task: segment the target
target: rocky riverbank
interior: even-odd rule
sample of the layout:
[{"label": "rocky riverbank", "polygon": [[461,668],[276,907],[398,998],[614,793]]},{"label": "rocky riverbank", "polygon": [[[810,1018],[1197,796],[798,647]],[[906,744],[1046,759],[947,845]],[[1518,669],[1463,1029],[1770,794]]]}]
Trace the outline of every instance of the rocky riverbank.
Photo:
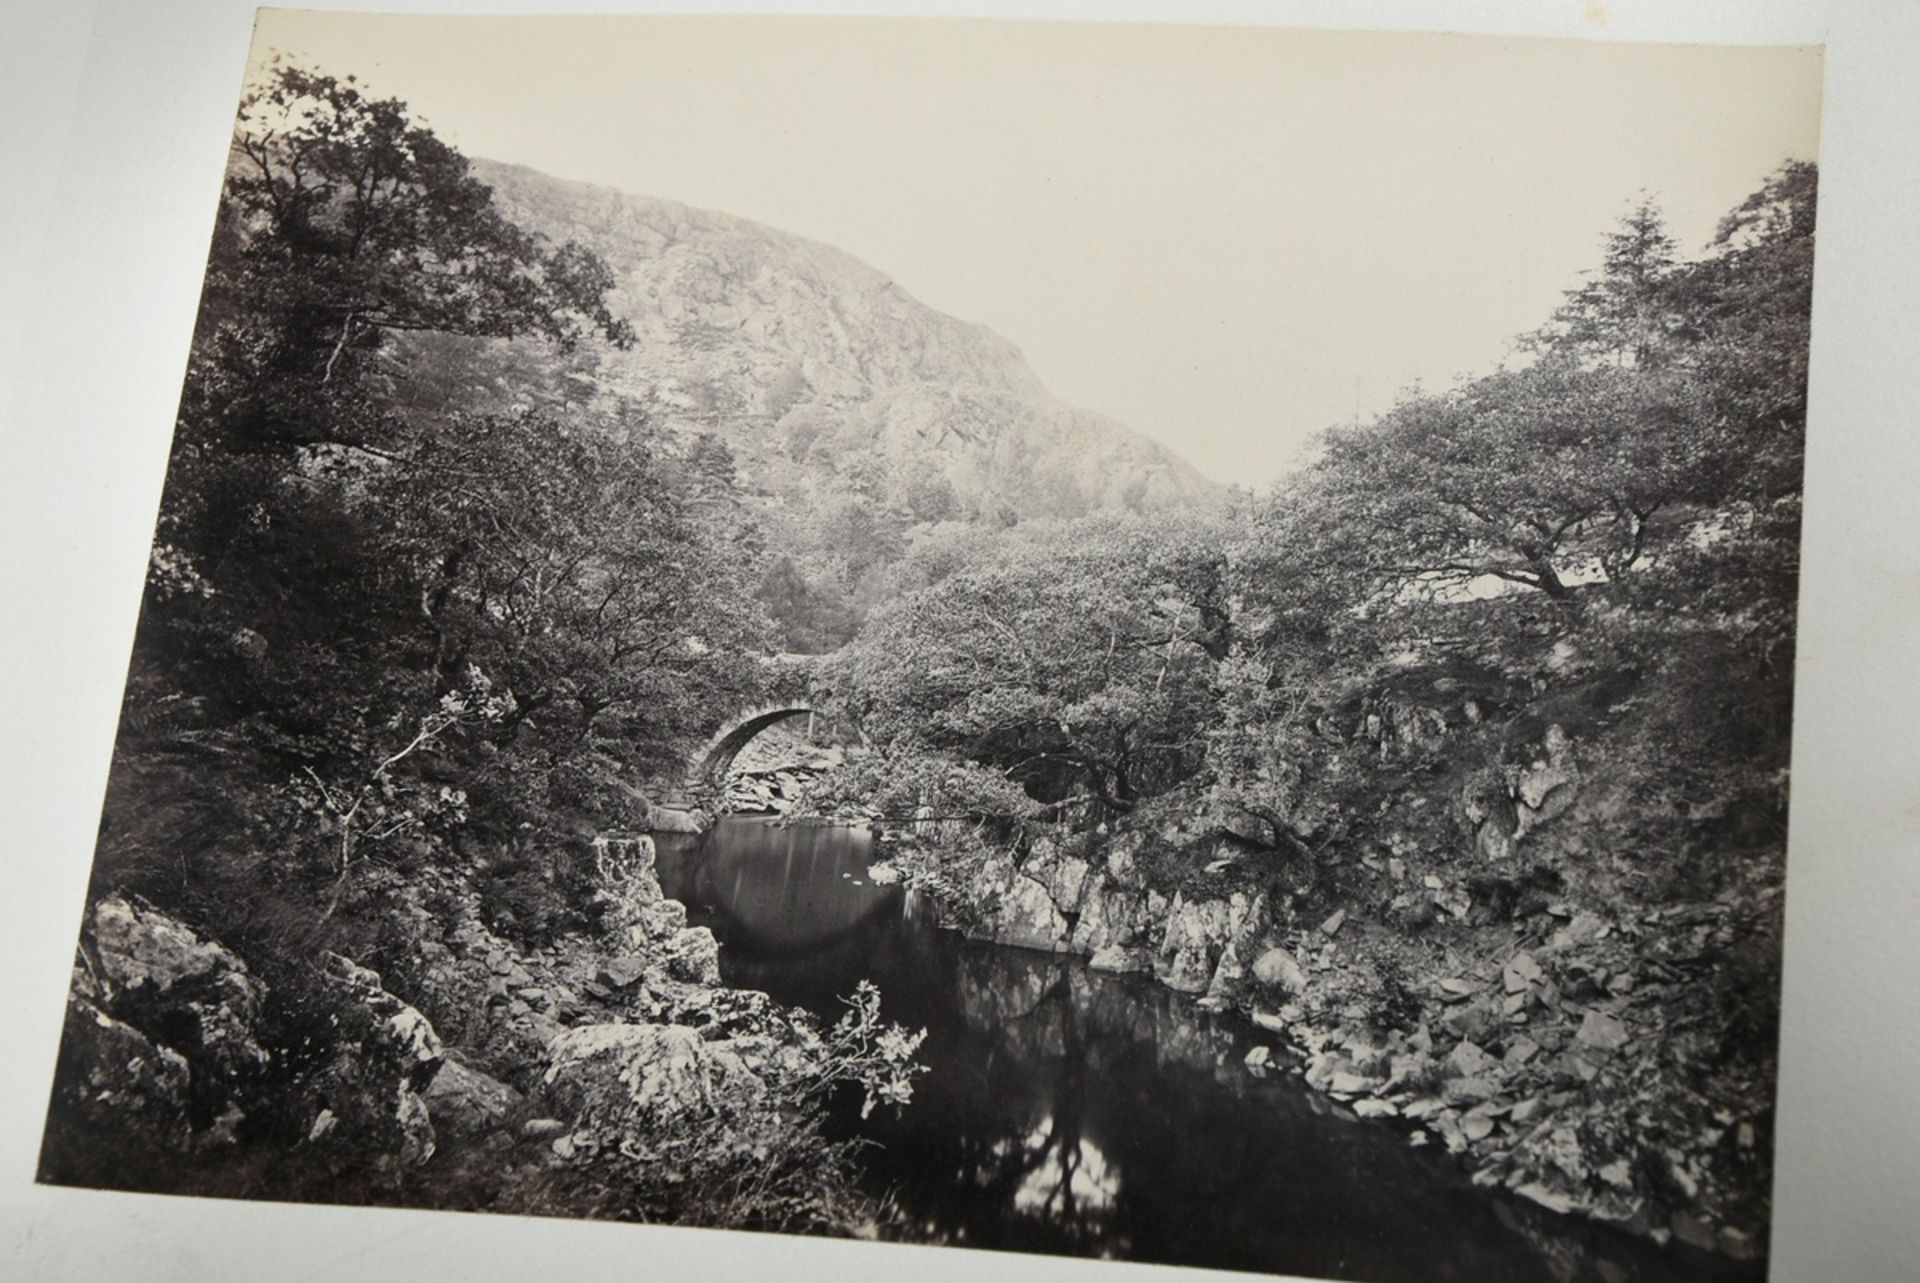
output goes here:
[{"label": "rocky riverbank", "polygon": [[757,994],[720,986],[715,938],[660,892],[649,839],[599,846],[604,932],[519,949],[481,923],[474,891],[452,878],[422,880],[394,908],[396,926],[416,942],[407,960],[385,976],[337,953],[270,983],[228,948],[142,900],[109,894],[90,907],[77,960],[40,1178],[56,1182],[187,1192],[738,1224],[870,1234],[881,1212],[855,1189],[843,1155],[810,1122],[833,1082],[853,1080],[876,1092],[911,1076],[912,1065],[876,1052],[877,997],[832,1031]]},{"label": "rocky riverbank", "polygon": [[885,872],[935,892],[970,934],[1010,945],[1083,955],[1093,969],[1146,973],[1210,1009],[1236,1011],[1273,1038],[1246,1061],[1251,1074],[1291,1070],[1360,1118],[1403,1129],[1412,1145],[1442,1145],[1471,1167],[1476,1183],[1500,1185],[1552,1211],[1582,1214],[1649,1236],[1751,1259],[1764,1252],[1764,1174],[1771,1121],[1765,1075],[1717,1063],[1687,987],[1756,926],[1752,904],[1778,911],[1778,888],[1625,914],[1592,884],[1563,885],[1555,895],[1513,889],[1528,880],[1515,855],[1591,848],[1618,814],[1603,759],[1582,770],[1573,742],[1558,726],[1547,729],[1530,766],[1513,774],[1505,815],[1469,787],[1444,804],[1471,839],[1468,851],[1437,856],[1412,838],[1328,856],[1342,887],[1337,900],[1259,883],[1229,842],[1189,885],[1166,887],[1154,854],[1192,835],[1133,827],[1084,835],[1040,835],[1016,846],[963,855],[901,833]]}]

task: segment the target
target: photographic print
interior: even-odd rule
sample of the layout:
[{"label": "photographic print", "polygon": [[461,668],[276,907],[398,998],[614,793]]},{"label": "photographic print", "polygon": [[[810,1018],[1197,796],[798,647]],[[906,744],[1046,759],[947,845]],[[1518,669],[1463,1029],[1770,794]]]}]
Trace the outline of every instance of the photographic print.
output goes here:
[{"label": "photographic print", "polygon": [[1760,1280],[1767,1255],[1821,51],[1201,27],[872,18],[416,17],[261,10],[244,72],[140,610],[38,1168],[42,1183],[183,1195],[659,1223],[1387,1282]]}]

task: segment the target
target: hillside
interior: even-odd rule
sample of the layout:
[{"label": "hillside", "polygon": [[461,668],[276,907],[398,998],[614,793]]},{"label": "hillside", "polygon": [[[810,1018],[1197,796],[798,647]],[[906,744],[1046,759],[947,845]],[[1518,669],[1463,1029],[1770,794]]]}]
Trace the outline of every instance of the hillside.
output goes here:
[{"label": "hillside", "polygon": [[986,327],[957,320],[919,302],[880,272],[842,251],[740,218],[548,176],[524,167],[477,161],[474,168],[510,219],[557,242],[575,239],[601,256],[616,274],[610,304],[637,332],[630,351],[599,351],[578,375],[595,393],[639,404],[656,423],[717,434],[734,454],[749,485],[796,502],[855,496],[902,509],[917,520],[1010,520],[1108,510],[1150,510],[1210,501],[1220,490],[1170,451],[1111,420],[1067,405],[1047,391],[1015,346]]}]

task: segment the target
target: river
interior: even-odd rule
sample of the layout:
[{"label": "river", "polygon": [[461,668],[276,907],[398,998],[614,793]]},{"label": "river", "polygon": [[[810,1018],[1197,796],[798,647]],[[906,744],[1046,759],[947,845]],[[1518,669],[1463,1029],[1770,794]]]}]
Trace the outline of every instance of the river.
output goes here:
[{"label": "river", "polygon": [[1438,1147],[1412,1148],[1402,1126],[1355,1120],[1283,1068],[1261,1079],[1243,1064],[1260,1032],[1231,1016],[1212,1016],[1147,978],[1096,974],[1075,959],[971,941],[940,927],[924,896],[868,880],[873,840],[859,828],[777,825],[758,818],[727,817],[702,838],[662,837],[658,865],[664,889],[720,938],[723,979],[835,1020],[858,980],[871,978],[883,992],[883,1017],[929,1033],[918,1058],[931,1067],[906,1110],[835,1117],[836,1127],[877,1142],[863,1153],[867,1179],[897,1202],[911,1241],[1398,1283],[1610,1283],[1758,1279],[1761,1271],[1674,1244],[1665,1248],[1591,1222],[1551,1214],[1501,1191],[1477,1189]]}]

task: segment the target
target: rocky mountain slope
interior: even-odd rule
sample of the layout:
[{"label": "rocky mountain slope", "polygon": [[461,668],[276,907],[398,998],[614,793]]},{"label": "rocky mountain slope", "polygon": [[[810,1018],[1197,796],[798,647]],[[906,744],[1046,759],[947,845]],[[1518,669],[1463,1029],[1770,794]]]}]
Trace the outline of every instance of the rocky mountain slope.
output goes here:
[{"label": "rocky mountain slope", "polygon": [[1144,510],[1209,502],[1220,490],[1167,449],[1102,416],[1068,406],[1046,390],[1014,345],[990,330],[929,309],[880,272],[839,250],[737,217],[544,175],[524,167],[477,161],[474,168],[509,218],[558,242],[573,238],[602,256],[617,276],[611,307],[637,332],[632,349],[584,355],[570,374],[573,396],[610,397],[641,406],[655,422],[719,435],[753,487],[810,503],[848,494],[904,508],[916,520],[1005,520],[1119,509]]}]

